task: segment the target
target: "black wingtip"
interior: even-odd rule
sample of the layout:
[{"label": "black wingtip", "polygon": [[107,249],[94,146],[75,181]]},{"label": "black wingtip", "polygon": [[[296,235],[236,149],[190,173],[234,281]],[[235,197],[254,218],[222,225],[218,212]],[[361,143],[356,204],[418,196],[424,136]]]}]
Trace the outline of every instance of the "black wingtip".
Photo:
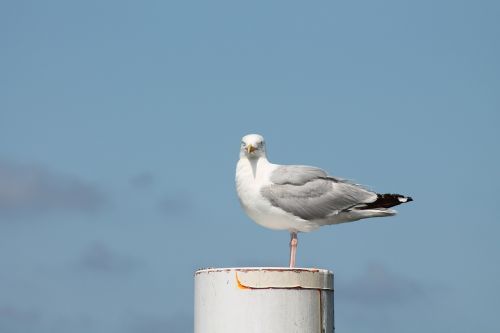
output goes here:
[{"label": "black wingtip", "polygon": [[385,208],[389,208],[395,206],[412,201],[413,201],[413,198],[408,196],[409,197],[398,194],[393,194],[388,193],[384,194],[377,194],[377,199],[373,202],[367,204],[363,207],[358,209],[370,209]]}]

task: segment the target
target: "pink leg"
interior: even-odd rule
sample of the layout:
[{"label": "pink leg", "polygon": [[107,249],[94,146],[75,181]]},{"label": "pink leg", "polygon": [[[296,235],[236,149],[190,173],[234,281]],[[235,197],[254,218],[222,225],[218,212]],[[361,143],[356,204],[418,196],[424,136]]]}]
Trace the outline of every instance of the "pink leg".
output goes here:
[{"label": "pink leg", "polygon": [[289,267],[291,268],[295,267],[296,258],[296,254],[298,242],[297,233],[295,232],[291,232],[290,235],[291,236],[290,243],[290,260]]}]

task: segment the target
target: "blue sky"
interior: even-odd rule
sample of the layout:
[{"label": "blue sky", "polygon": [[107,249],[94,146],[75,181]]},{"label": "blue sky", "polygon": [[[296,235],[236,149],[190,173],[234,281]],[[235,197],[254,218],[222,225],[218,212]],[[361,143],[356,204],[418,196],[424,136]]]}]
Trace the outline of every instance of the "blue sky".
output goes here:
[{"label": "blue sky", "polygon": [[2,1],[0,7],[0,332],[143,332],[188,332],[192,330],[192,273],[200,267],[277,266],[287,265],[288,233],[266,230],[251,222],[240,209],[234,189],[234,174],[241,136],[254,132],[264,134],[272,163],[317,165],[335,175],[361,182],[380,192],[397,192],[413,196],[416,201],[400,208],[398,216],[330,227],[299,236],[298,265],[334,269],[336,278],[336,328],[346,332],[420,332],[424,326],[427,331],[482,332],[499,330],[496,316],[500,306],[499,223],[500,62],[500,5],[494,1],[283,1],[139,2],[125,1]]}]

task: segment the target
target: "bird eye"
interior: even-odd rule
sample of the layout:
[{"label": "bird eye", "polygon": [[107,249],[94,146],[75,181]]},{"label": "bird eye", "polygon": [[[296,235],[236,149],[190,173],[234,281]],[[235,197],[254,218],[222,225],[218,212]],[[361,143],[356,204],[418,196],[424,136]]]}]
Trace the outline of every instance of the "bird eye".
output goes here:
[{"label": "bird eye", "polygon": [[246,143],[242,141],[241,144],[242,147],[245,147],[246,145]]}]

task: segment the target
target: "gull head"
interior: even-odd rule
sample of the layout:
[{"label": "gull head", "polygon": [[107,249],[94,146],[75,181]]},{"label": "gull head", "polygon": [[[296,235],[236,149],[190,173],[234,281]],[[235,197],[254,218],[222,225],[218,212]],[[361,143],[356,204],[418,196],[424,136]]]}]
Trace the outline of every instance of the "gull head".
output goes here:
[{"label": "gull head", "polygon": [[240,153],[240,158],[245,157],[251,159],[255,159],[261,157],[265,157],[266,155],[264,138],[258,134],[248,134],[243,137],[241,142]]}]

